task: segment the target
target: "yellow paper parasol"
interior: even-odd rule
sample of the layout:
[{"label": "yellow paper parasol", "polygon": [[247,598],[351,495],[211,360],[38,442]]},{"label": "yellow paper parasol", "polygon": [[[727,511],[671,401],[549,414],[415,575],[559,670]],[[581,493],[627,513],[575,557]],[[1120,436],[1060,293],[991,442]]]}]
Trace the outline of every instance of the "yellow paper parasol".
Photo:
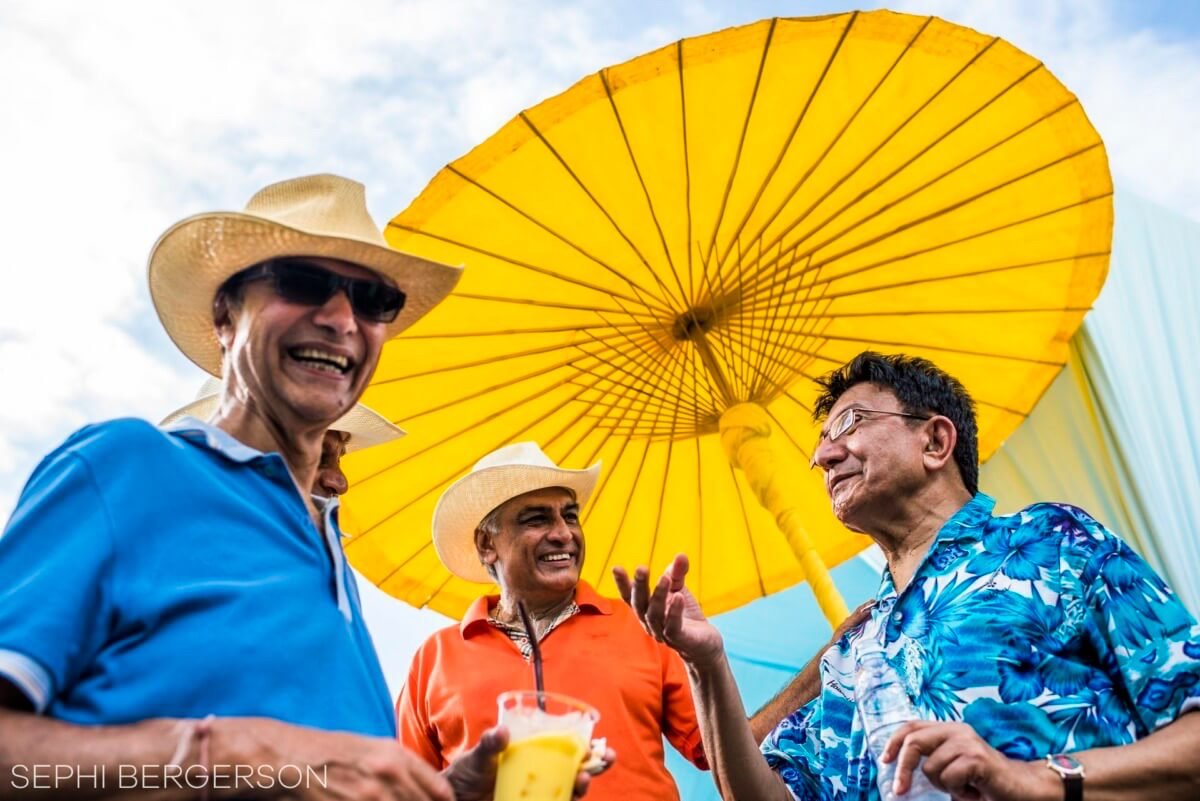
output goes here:
[{"label": "yellow paper parasol", "polygon": [[846,614],[826,570],[869,544],[834,519],[819,476],[809,472],[811,379],[867,348],[927,356],[963,381],[978,401],[981,456],[989,456],[1023,419],[1067,359],[1067,343],[1104,282],[1112,235],[1111,183],[1103,145],[1077,101],[1039,62],[999,39],[936,19],[883,12],[771,20],[679,42],[595,74],[522,114],[438,175],[386,231],[392,245],[443,262],[469,265],[456,293],[403,337],[389,342],[366,402],[413,432],[405,440],[348,458],[351,561],[370,579],[404,601],[456,616],[485,588],[455,579],[439,564],[430,542],[430,516],[439,493],[488,450],[532,438],[565,467],[604,461],[604,475],[586,515],[586,580],[611,593],[610,566],[648,563],[659,571],[677,551],[692,557],[691,587],[708,613],[724,611],[807,578],[831,622]]}]

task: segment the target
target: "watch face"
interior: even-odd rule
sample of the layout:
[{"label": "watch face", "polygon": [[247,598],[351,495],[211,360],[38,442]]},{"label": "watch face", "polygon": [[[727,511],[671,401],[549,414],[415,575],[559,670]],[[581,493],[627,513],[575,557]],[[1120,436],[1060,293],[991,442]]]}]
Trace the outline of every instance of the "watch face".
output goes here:
[{"label": "watch face", "polygon": [[1083,766],[1074,758],[1067,754],[1054,754],[1047,757],[1048,763],[1052,769],[1064,776],[1083,775]]}]

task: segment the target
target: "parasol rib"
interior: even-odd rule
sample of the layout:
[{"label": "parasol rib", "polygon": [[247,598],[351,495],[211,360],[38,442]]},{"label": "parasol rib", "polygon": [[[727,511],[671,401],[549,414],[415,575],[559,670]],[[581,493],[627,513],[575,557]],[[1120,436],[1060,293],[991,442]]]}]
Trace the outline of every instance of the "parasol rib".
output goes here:
[{"label": "parasol rib", "polygon": [[[518,351],[511,353],[491,356],[467,362],[454,363],[385,379],[373,379],[372,386],[377,386],[486,365],[493,364],[536,355],[542,355],[561,350],[578,350],[589,356],[599,358],[594,354],[583,351],[579,343],[569,342],[562,342],[548,346]],[[594,337],[595,341],[603,342],[608,339],[615,339],[617,335],[613,334],[605,337]],[[391,344],[404,344],[393,340],[384,344],[385,352]]]},{"label": "parasol rib", "polygon": [[[876,312],[844,312],[840,311],[835,314],[827,313],[805,312],[798,315],[806,320],[816,320],[858,318],[880,318],[951,315],[1029,314],[1075,312],[1086,312],[1092,310],[1090,306],[1081,306],[986,308],[968,308],[964,307],[933,309],[892,309]],[[746,326],[752,330],[771,332],[779,329]]]},{"label": "parasol rib", "polygon": [[[844,226],[834,234],[813,245],[808,244],[811,238],[824,231],[827,226],[847,209],[857,204],[858,200],[850,202],[841,210],[826,218],[813,229],[799,238],[797,244],[803,243],[807,249],[800,256],[808,257],[839,239],[867,220],[899,206],[1013,139],[1041,122],[1074,105],[1078,102],[1073,100],[1048,113],[1043,119],[1032,122],[902,195],[878,207],[865,212],[860,218]],[[920,223],[962,207],[1007,186],[1035,175],[1039,172],[1087,152],[1098,145],[1097,143],[1070,154],[1065,155],[951,205],[904,225],[867,244],[871,244]],[[781,240],[794,230],[800,223],[795,223],[782,230],[776,238]],[[760,279],[766,268],[760,268],[753,276],[754,280]],[[832,261],[846,254],[823,260],[820,264]]]},{"label": "parasol rib", "polygon": [[946,346],[920,342],[908,341],[875,339],[847,336],[823,334],[820,338],[825,340],[849,342],[862,344],[870,347],[878,345],[899,348],[915,348],[1016,362],[1026,364],[1034,364],[1061,367],[1064,362],[994,352]]},{"label": "parasol rib", "polygon": [[[393,469],[407,462],[420,456],[446,442],[462,435],[484,423],[497,418],[527,403],[524,399],[518,401],[475,421],[468,423],[465,427],[445,436],[441,439],[426,445],[383,467],[361,478],[356,479],[355,486],[360,486]],[[590,387],[579,386],[574,395],[565,399],[560,405],[564,405],[574,400]],[[594,384],[602,380],[604,376],[596,376]],[[609,367],[610,371],[617,368],[605,364]]]},{"label": "parasol rib", "polygon": [[[825,148],[808,167],[774,214],[770,215],[764,224],[763,229],[774,220],[790,200],[808,180],[841,141],[843,136],[894,71],[932,21],[933,17],[927,17],[865,97],[857,105],[843,124],[840,130],[831,137]],[[731,236],[735,239],[739,238],[756,210],[759,202],[784,159],[803,120],[802,115],[778,155],[774,164],[763,179],[756,194],[749,204],[744,215]],[[817,91],[850,29],[849,23],[846,30],[813,93]],[[732,250],[732,241],[718,262],[719,269],[725,264]],[[760,230],[750,240],[759,241],[764,231]],[[840,182],[828,191],[833,191]],[[848,172],[843,181],[850,176]]]},{"label": "parasol rib", "polygon": [[[1112,195],[1111,190],[1099,195],[1091,196],[1017,220],[1011,221],[980,231],[947,241],[868,264],[836,275],[814,284],[828,284],[833,281],[895,264],[902,261],[964,243],[1055,215],[1070,211],[1089,204],[1110,199]],[[848,254],[842,253],[817,263],[813,269],[819,269]],[[775,280],[792,280],[802,276],[798,274]],[[1061,261],[1065,258],[1076,258],[1076,256],[1054,258],[1051,262]],[[1088,253],[1082,257],[1089,257],[1102,254]]]},{"label": "parasol rib", "polygon": [[[618,297],[640,305],[648,310],[653,307],[643,298],[623,294],[612,289],[571,277],[525,261],[515,259],[491,250],[485,249],[465,242],[417,228],[392,220],[387,227],[413,234],[464,249],[486,257],[495,259],[509,265],[527,270],[577,286],[592,290],[607,296]],[[664,313],[671,313],[666,306],[654,304],[653,308],[657,308]],[[629,280],[623,279],[627,285]]]},{"label": "parasol rib", "polygon": [[[517,115],[526,125],[547,150],[551,153],[562,168],[575,182],[618,235],[628,246],[651,275],[661,290],[669,297],[670,289],[653,268],[647,258],[610,213],[542,132],[532,121],[524,111]],[[681,305],[686,301],[680,284],[681,295],[678,299]],[[666,306],[671,305],[667,297],[660,297]]]},{"label": "parasol rib", "polygon": [[666,260],[670,274],[674,277],[679,290],[681,303],[686,306],[690,304],[690,293],[684,289],[677,269],[672,258],[666,237],[655,209],[651,195],[634,152],[608,79],[607,70],[602,70],[599,75],[628,156],[644,198]]},{"label": "parasol rib", "polygon": [[[618,278],[624,281],[635,293],[639,292],[644,293],[659,303],[664,308],[670,309],[671,305],[667,299],[655,294],[595,255],[522,209],[498,193],[458,170],[452,164],[445,168],[486,194],[499,203],[533,224],[548,234],[577,252],[584,257],[602,267]],[[643,299],[641,304],[646,305]]]},{"label": "parasol rib", "polygon": [[[623,508],[620,520],[616,529],[613,533],[611,541],[600,570],[599,577],[607,575],[618,539],[626,521],[630,504],[626,502],[622,504]],[[638,469],[635,474],[641,475],[651,443],[647,440],[643,449]],[[609,471],[615,472],[616,465]],[[682,374],[678,377],[682,379]]]},{"label": "parasol rib", "polygon": [[631,312],[621,308],[605,308],[555,301],[551,301],[540,298],[524,298],[510,297],[455,291],[453,296],[458,299],[476,300],[492,303],[507,303],[523,306],[547,308],[554,308],[577,311],[627,315],[632,318],[645,317],[657,320],[657,316],[648,311],[643,313]]},{"label": "parasol rib", "polygon": [[[805,220],[808,215],[894,139],[900,132],[988,51],[999,39],[993,38],[894,129],[889,133],[855,166],[847,170],[843,176],[826,190],[786,228],[780,238]],[[903,57],[909,53],[917,39],[926,29],[933,18],[929,17],[901,52],[897,58],[838,133],[830,141],[818,158],[792,187],[774,211],[765,218],[754,238],[761,238],[770,224],[778,219],[784,210],[827,156],[840,142],[842,136],[865,106],[890,76]],[[992,102],[995,97],[942,135],[947,136]],[[743,227],[756,209],[757,202],[766,188],[765,184],[753,204],[748,210]],[[876,187],[884,183],[904,167],[901,167],[879,182]],[[914,161],[929,148],[925,148],[908,162]]]},{"label": "parasol rib", "polygon": [[[857,10],[851,14],[818,78],[808,96],[784,144],[750,204],[747,214],[739,224],[724,255],[716,260],[717,275],[722,275],[722,264],[732,250],[733,242],[740,239],[740,234],[752,211],[760,199],[768,183],[777,171],[810,109],[811,105],[834,63],[858,15]],[[712,232],[709,250],[713,250],[724,215],[728,196],[731,189],[753,109],[753,100],[757,95],[771,39],[768,35],[752,96],[752,102],[737,150],[737,157],[731,170],[718,216]],[[778,19],[771,19],[771,33],[775,29]],[[761,241],[761,236],[755,236],[751,241]]]},{"label": "parasol rib", "polygon": [[684,80],[682,39],[676,42],[676,60],[680,105],[680,121],[682,141],[684,176],[684,209],[686,220],[686,237],[684,241],[687,253],[689,289],[688,306],[693,306],[697,300],[695,292],[692,242],[693,238],[692,202],[687,120]]},{"label": "parasol rib", "polygon": [[[957,131],[1043,67],[1040,63],[1005,87],[892,170],[851,198],[840,207],[829,214],[811,230],[797,240],[798,245],[813,236],[848,210],[886,186],[890,181],[948,137]],[[848,173],[776,236],[776,240],[782,240],[805,220],[807,216],[857,171],[861,169],[889,143],[894,140],[921,111],[951,85],[958,73],[940,88],[915,112],[907,118],[889,134]],[[1073,105],[1077,102],[1071,100],[1037,118],[934,178],[927,185],[942,179]],[[797,184],[755,235],[762,238],[768,225],[777,219],[801,187]],[[871,212],[857,223],[875,214]],[[926,188],[920,185],[914,192]]]},{"label": "parasol rib", "polygon": [[[389,515],[366,528],[356,535],[344,540],[344,548],[348,548],[373,532],[380,530],[384,523],[401,513],[410,506],[466,472],[470,468],[471,462],[461,466],[447,477],[435,483],[430,487],[411,498],[408,502],[395,510]],[[394,569],[376,583],[382,585],[400,570],[432,545],[432,541],[426,541],[407,557],[400,562]],[[498,442],[492,445],[489,451],[516,440],[522,436],[541,421],[542,417],[537,417],[532,422],[520,429],[507,435]],[[490,416],[481,422],[493,419],[515,407],[510,407],[503,412]],[[362,485],[361,479],[355,484]]]},{"label": "parasol rib", "polygon": [[[968,206],[1014,184],[1101,147],[1100,141],[1038,167],[1026,173],[1001,182],[995,186],[923,216],[901,224],[891,230],[841,251],[821,261],[818,265],[833,262],[916,227],[927,223]],[[837,240],[827,240],[816,248],[819,249],[826,246]],[[890,209],[891,205],[886,205],[881,211]],[[1086,200],[1073,205],[1082,205]]]},{"label": "parasol rib", "polygon": [[[667,368],[662,359],[655,356],[649,352],[637,341],[633,337],[627,336],[627,341],[645,355],[648,359],[656,364],[661,369]],[[686,366],[680,354],[674,349],[669,349],[664,352],[672,357],[675,363],[679,364],[682,370],[686,370]],[[668,389],[668,393],[677,398],[681,397],[676,393],[671,393]],[[658,386],[666,388],[663,383]]]},{"label": "parasol rib", "polygon": [[[1057,265],[1072,269],[1080,260],[1109,257],[1109,251],[1079,253],[1068,256],[1037,260],[984,268],[956,273],[906,281],[899,281],[888,284],[879,284],[858,289],[823,293],[819,299],[829,300],[883,291],[890,289],[967,278],[977,277],[1009,271]],[[853,276],[890,264],[890,259],[888,262],[869,265],[839,274],[826,279],[817,279],[808,286],[827,286]],[[899,258],[911,258],[913,253]],[[962,243],[957,240],[949,245]]]},{"label": "parasol rib", "polygon": [[[709,240],[703,252],[706,272],[716,245],[716,241],[727,206],[729,198],[737,173],[761,84],[763,74],[779,18],[772,18],[769,23],[759,63],[745,113],[741,132],[734,152],[734,156],[724,188]],[[856,13],[851,16],[839,44],[843,41],[856,16]],[[815,88],[812,94],[817,93]]]}]

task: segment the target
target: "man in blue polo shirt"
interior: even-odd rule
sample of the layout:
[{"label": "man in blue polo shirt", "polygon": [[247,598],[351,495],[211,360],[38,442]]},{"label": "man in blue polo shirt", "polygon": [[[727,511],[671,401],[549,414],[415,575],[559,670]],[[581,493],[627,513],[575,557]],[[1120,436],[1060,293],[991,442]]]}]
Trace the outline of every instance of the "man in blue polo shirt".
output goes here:
[{"label": "man in blue polo shirt", "polygon": [[142,789],[164,798],[275,796],[287,787],[306,798],[450,799],[487,793],[487,770],[504,737],[492,732],[468,758],[440,776],[398,746],[387,690],[340,547],[335,500],[322,502],[311,495],[327,428],[354,406],[375,369],[382,343],[416,321],[452,290],[460,270],[391,250],[367,212],[362,185],[325,174],[282,182],[255,194],[244,213],[201,214],[176,224],[160,238],[150,256],[149,277],[154,306],[170,337],[200,368],[224,378],[218,408],[207,423],[192,418],[165,430],[132,418],[88,426],[73,435],[36,468],[0,541],[0,799],[50,786],[52,797],[123,795]]}]

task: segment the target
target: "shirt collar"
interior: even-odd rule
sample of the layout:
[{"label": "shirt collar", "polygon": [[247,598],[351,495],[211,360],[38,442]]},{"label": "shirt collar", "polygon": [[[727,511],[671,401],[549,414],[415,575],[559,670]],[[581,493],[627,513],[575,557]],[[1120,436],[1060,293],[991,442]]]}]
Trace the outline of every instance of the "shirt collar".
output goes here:
[{"label": "shirt collar", "polygon": [[327,525],[332,524],[339,534],[339,538],[345,538],[349,536],[346,532],[342,531],[338,525],[338,511],[340,507],[340,498],[336,496],[328,498],[311,493],[311,498],[318,511],[321,513],[325,520]]},{"label": "shirt collar", "polygon": [[[477,630],[479,623],[489,629],[488,618],[489,609],[499,600],[499,595],[485,595],[478,598],[470,605],[459,626],[460,633],[465,639]],[[593,614],[612,615],[614,601],[599,595],[587,582],[581,580],[576,584],[575,599],[581,614]]]},{"label": "shirt collar", "polygon": [[951,541],[963,539],[975,539],[979,537],[981,528],[991,519],[993,510],[996,502],[993,498],[981,492],[976,492],[972,498],[943,524],[938,533],[936,541]]},{"label": "shirt collar", "polygon": [[[991,518],[995,503],[993,498],[981,492],[977,492],[972,498],[943,524],[929,550],[914,574],[913,580],[924,571],[931,554],[942,543],[950,543],[958,541],[972,541],[980,538],[984,527]],[[885,565],[876,595],[877,604],[897,592],[889,569]]]},{"label": "shirt collar", "polygon": [[186,416],[163,428],[167,433],[193,443],[202,445],[237,463],[247,463],[264,455],[262,452],[244,444],[225,431],[206,422],[190,416]]}]

